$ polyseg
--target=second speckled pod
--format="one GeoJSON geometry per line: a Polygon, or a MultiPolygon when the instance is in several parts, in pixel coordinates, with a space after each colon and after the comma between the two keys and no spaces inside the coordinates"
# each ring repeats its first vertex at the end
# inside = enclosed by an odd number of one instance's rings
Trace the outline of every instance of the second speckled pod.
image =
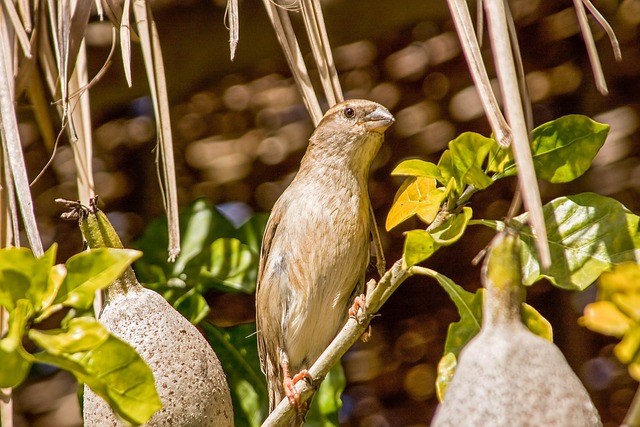
{"type": "Polygon", "coordinates": [[[435,414],[432,425],[440,427],[479,426],[537,426],[560,427],[569,426],[594,427],[602,425],[597,411],[586,390],[568,364],[560,350],[552,343],[531,333],[522,323],[520,311],[522,296],[518,238],[511,235],[502,235],[497,238],[484,265],[482,276],[486,291],[483,308],[483,319],[481,332],[462,350],[453,380],[447,388],[444,401],[435,414]]]}
{"type": "MultiPolygon", "coordinates": [[[[132,269],[128,268],[123,275],[106,290],[106,303],[100,315],[100,322],[114,335],[131,345],[152,369],[157,391],[163,406],[145,425],[157,427],[224,427],[233,425],[233,413],[229,388],[220,363],[214,351],[196,328],[170,305],[161,295],[140,285],[132,269]]],[[[122,247],[120,240],[105,215],[93,205],[89,208],[82,207],[79,220],[81,230],[90,247],[122,247]]],[[[84,424],[88,427],[122,426],[127,425],[117,418],[107,403],[86,386],[84,392],[84,424]]]]}

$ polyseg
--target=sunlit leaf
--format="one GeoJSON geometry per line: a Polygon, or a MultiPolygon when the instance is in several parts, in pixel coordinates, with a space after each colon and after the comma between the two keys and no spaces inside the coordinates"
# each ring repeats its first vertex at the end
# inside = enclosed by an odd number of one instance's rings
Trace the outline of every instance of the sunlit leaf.
{"type": "Polygon", "coordinates": [[[57,247],[54,243],[39,259],[35,257],[29,248],[8,248],[0,249],[0,304],[10,312],[15,308],[18,300],[24,298],[29,299],[36,310],[40,309],[49,287],[48,280],[50,269],[55,261],[57,247]]]}
{"type": "Polygon", "coordinates": [[[533,158],[536,171],[538,177],[554,183],[568,182],[582,175],[591,165],[593,159],[604,143],[610,129],[609,125],[598,123],[585,116],[577,115],[568,115],[544,124],[533,130],[532,135],[532,150],[534,154],[533,158]]]}
{"type": "Polygon", "coordinates": [[[152,222],[146,229],[142,239],[135,244],[144,251],[144,255],[135,265],[137,274],[144,285],[158,291],[182,314],[192,322],[203,319],[210,311],[203,294],[210,289],[238,292],[249,292],[254,289],[258,265],[258,260],[264,228],[268,215],[264,214],[254,215],[237,229],[228,218],[209,202],[200,198],[184,209],[180,216],[182,243],[182,251],[175,263],[167,262],[166,218],[152,222]],[[250,253],[252,262],[247,264],[250,253]]]}
{"type": "Polygon", "coordinates": [[[439,180],[443,179],[440,170],[436,164],[418,159],[410,159],[403,161],[398,165],[397,165],[391,173],[392,177],[399,175],[429,177],[439,180]]]}
{"type": "Polygon", "coordinates": [[[632,327],[634,322],[620,311],[616,305],[610,301],[599,301],[589,304],[585,307],[583,317],[580,318],[580,323],[589,329],[604,335],[622,338],[627,331],[632,327]]]}
{"type": "Polygon", "coordinates": [[[92,318],[75,318],[70,321],[68,330],[29,331],[29,338],[45,351],[34,355],[38,361],[58,366],[73,373],[78,380],[88,385],[97,395],[101,396],[120,417],[133,424],[143,424],[162,406],[156,390],[152,371],[131,346],[110,334],[98,321],[92,318]]]}
{"type": "Polygon", "coordinates": [[[191,288],[191,289],[177,298],[173,304],[174,308],[187,317],[187,318],[192,324],[197,325],[208,316],[211,310],[206,300],[201,293],[198,292],[196,288],[191,288]]]}
{"type": "Polygon", "coordinates": [[[234,235],[234,236],[254,252],[260,253],[263,235],[269,215],[264,213],[260,213],[254,215],[241,226],[234,235]]]}
{"type": "MultiPolygon", "coordinates": [[[[630,262],[617,265],[613,270],[603,273],[599,279],[598,285],[599,291],[598,300],[613,300],[616,295],[626,298],[633,296],[640,296],[640,265],[634,262],[630,262]]],[[[628,313],[635,320],[640,320],[634,315],[628,313]]]]}
{"type": "MultiPolygon", "coordinates": [[[[595,156],[603,145],[609,132],[610,126],[596,122],[585,116],[579,115],[567,115],[539,126],[532,131],[532,153],[535,170],[538,177],[553,183],[562,183],[574,180],[588,170],[595,156]]],[[[513,162],[504,168],[504,176],[515,175],[517,169],[513,162]]]]}
{"type": "Polygon", "coordinates": [[[466,184],[473,185],[479,189],[483,189],[489,186],[493,182],[489,176],[484,173],[483,168],[483,164],[490,150],[496,143],[493,139],[485,137],[479,134],[471,132],[465,132],[449,143],[449,148],[451,155],[451,161],[454,169],[453,176],[459,184],[466,184]]]}
{"type": "Polygon", "coordinates": [[[438,246],[430,234],[430,233],[425,230],[413,230],[406,233],[406,237],[404,245],[403,256],[405,264],[408,267],[415,265],[427,259],[437,250],[438,246]]]}
{"type": "Polygon", "coordinates": [[[468,292],[445,276],[439,275],[438,281],[454,303],[460,316],[460,320],[449,325],[447,337],[445,344],[445,353],[452,353],[457,356],[467,343],[479,332],[482,321],[482,306],[484,289],[480,289],[474,293],[468,292]]]}
{"type": "Polygon", "coordinates": [[[257,272],[256,267],[259,260],[259,255],[237,239],[233,238],[222,238],[214,241],[211,246],[211,260],[209,266],[205,267],[201,272],[200,280],[206,286],[228,291],[239,291],[252,294],[255,290],[257,272]]]}
{"type": "MultiPolygon", "coordinates": [[[[487,163],[486,172],[492,172],[503,173],[507,167],[514,168],[514,159],[512,151],[508,148],[504,148],[497,144],[491,147],[489,154],[487,158],[487,163]]],[[[512,174],[515,174],[515,168],[513,172],[512,174]]]]}
{"type": "Polygon", "coordinates": [[[553,330],[549,321],[545,318],[533,307],[523,302],[521,314],[522,320],[526,327],[533,333],[553,343],[553,330]]]}
{"type": "Polygon", "coordinates": [[[210,258],[209,251],[211,243],[217,238],[226,237],[234,237],[235,228],[225,216],[204,199],[198,199],[191,203],[180,215],[182,251],[174,263],[167,262],[168,257],[167,218],[163,217],[150,223],[146,228],[142,238],[136,242],[136,247],[143,251],[144,255],[136,264],[136,271],[141,282],[153,282],[165,278],[176,277],[185,273],[194,281],[201,267],[207,263],[210,258]],[[161,267],[165,274],[160,277],[151,266],[161,267]]]}
{"type": "Polygon", "coordinates": [[[439,361],[437,369],[436,391],[439,402],[443,402],[446,392],[448,386],[452,380],[457,366],[457,359],[455,354],[451,353],[446,353],[439,361]]]}
{"type": "Polygon", "coordinates": [[[429,231],[434,241],[440,245],[451,245],[461,238],[465,231],[466,227],[472,216],[473,212],[470,207],[464,207],[461,213],[451,215],[441,224],[429,231]]]}
{"type": "Polygon", "coordinates": [[[143,253],[130,249],[99,248],[73,255],[66,263],[67,274],[61,286],[54,303],[59,303],[63,305],[85,310],[91,306],[96,290],[103,289],[107,287],[123,273],[125,269],[129,267],[132,262],[140,257],[143,253]]]}
{"type": "Polygon", "coordinates": [[[22,339],[29,321],[33,313],[33,305],[29,300],[25,299],[17,301],[16,308],[10,312],[8,332],[6,336],[0,340],[0,368],[0,387],[5,388],[14,387],[22,383],[28,374],[32,363],[32,358],[22,346],[22,339]]]}
{"type": "Polygon", "coordinates": [[[627,364],[632,363],[640,347],[640,325],[636,325],[626,332],[621,342],[613,348],[616,356],[622,363],[627,364]]]}
{"type": "MultiPolygon", "coordinates": [[[[523,243],[521,250],[524,285],[530,285],[543,278],[547,278],[558,287],[574,290],[582,290],[595,281],[602,273],[618,263],[636,260],[640,241],[638,234],[638,226],[640,218],[632,213],[617,200],[591,193],[582,193],[577,195],[558,198],[546,204],[543,209],[553,263],[547,272],[541,272],[531,231],[526,225],[528,217],[526,213],[515,218],[516,223],[521,224],[520,235],[523,243]]],[[[504,222],[484,220],[480,222],[499,230],[504,229],[504,222]]]]}
{"type": "Polygon", "coordinates": [[[386,225],[386,229],[389,230],[406,220],[415,215],[419,216],[421,220],[428,224],[434,220],[446,195],[444,188],[440,187],[436,189],[436,180],[432,178],[418,177],[407,178],[397,192],[393,204],[387,217],[386,225]]]}

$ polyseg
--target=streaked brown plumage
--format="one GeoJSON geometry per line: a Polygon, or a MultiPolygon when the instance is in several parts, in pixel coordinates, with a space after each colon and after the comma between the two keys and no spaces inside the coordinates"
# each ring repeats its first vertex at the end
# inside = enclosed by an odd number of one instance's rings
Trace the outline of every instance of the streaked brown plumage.
{"type": "Polygon", "coordinates": [[[309,368],[335,336],[346,320],[347,310],[358,290],[362,290],[370,249],[370,219],[367,182],[370,168],[383,140],[383,133],[395,120],[386,108],[374,102],[363,100],[348,100],[329,109],[310,138],[308,147],[295,178],[275,204],[265,230],[260,263],[256,298],[258,347],[263,371],[267,377],[271,411],[286,394],[282,382],[289,381],[282,368],[287,366],[289,377],[309,368]]]}

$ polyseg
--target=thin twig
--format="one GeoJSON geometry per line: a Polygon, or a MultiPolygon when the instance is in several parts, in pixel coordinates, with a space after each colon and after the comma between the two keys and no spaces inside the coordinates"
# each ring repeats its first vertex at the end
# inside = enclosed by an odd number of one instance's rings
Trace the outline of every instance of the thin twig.
{"type": "Polygon", "coordinates": [[[233,61],[235,56],[236,51],[239,40],[239,19],[238,0],[228,0],[225,12],[225,21],[230,33],[230,60],[233,61]]]}
{"type": "Polygon", "coordinates": [[[602,95],[608,95],[608,90],[602,67],[591,29],[590,29],[586,12],[582,0],[573,0],[577,15],[579,24],[585,43],[588,55],[595,81],[596,87],[602,95]]]}
{"type": "Polygon", "coordinates": [[[497,141],[503,147],[508,147],[513,139],[512,132],[501,111],[491,85],[482,57],[471,19],[467,4],[465,0],[448,0],[450,10],[472,78],[474,82],[487,118],[497,141]]]}
{"type": "Polygon", "coordinates": [[[622,55],[619,42],[612,27],[592,3],[588,0],[582,0],[584,4],[591,13],[596,21],[597,21],[606,32],[611,44],[614,55],[614,57],[618,62],[622,60],[622,55]]]}
{"type": "Polygon", "coordinates": [[[39,258],[43,253],[43,248],[35,217],[28,179],[18,128],[14,103],[12,86],[8,70],[12,68],[6,63],[12,61],[13,55],[8,50],[8,44],[3,31],[0,40],[0,116],[2,123],[2,137],[4,149],[4,153],[7,157],[17,194],[17,198],[21,213],[26,234],[34,255],[39,258]]]}
{"type": "Polygon", "coordinates": [[[169,261],[174,262],[180,252],[180,239],[177,186],[176,180],[172,133],[170,119],[169,104],[162,53],[157,29],[149,3],[143,0],[134,0],[134,12],[140,37],[146,71],[152,98],[155,116],[158,142],[158,155],[156,159],[164,206],[167,214],[169,233],[169,261]]]}
{"type": "Polygon", "coordinates": [[[299,89],[306,107],[315,126],[319,123],[323,115],[312,85],[310,80],[308,71],[304,62],[303,57],[289,18],[287,10],[280,7],[273,3],[277,0],[263,0],[265,8],[274,28],[276,35],[299,89]]]}
{"type": "Polygon", "coordinates": [[[512,149],[518,169],[518,179],[525,207],[529,212],[531,225],[537,237],[535,241],[541,267],[546,270],[551,264],[550,253],[541,200],[532,158],[527,128],[520,96],[518,82],[509,35],[504,0],[485,0],[485,9],[488,21],[488,27],[497,74],[501,89],[506,116],[513,133],[512,149]]]}

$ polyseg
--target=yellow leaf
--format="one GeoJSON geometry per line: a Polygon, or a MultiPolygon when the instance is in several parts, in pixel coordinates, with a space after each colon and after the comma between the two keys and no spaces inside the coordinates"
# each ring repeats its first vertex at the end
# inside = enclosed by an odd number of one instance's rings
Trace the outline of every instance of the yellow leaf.
{"type": "Polygon", "coordinates": [[[600,301],[586,305],[584,311],[584,316],[580,319],[580,323],[593,331],[606,335],[621,338],[629,329],[632,325],[633,321],[618,309],[616,305],[609,301],[600,301]]]}
{"type": "Polygon", "coordinates": [[[436,188],[436,179],[427,177],[409,177],[398,190],[392,206],[387,217],[386,225],[386,229],[389,230],[416,214],[426,223],[431,223],[435,218],[439,210],[441,204],[446,194],[444,188],[436,188]]]}

